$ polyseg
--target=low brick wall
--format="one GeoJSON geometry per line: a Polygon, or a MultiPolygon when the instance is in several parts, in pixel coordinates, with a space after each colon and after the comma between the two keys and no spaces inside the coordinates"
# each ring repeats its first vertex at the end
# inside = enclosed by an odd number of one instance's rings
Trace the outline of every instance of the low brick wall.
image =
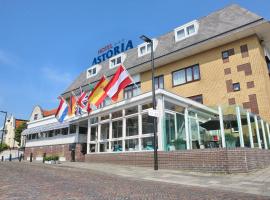
{"type": "MultiPolygon", "coordinates": [[[[33,155],[33,160],[36,160],[37,157],[42,157],[45,152],[47,156],[48,155],[57,155],[61,157],[65,157],[66,160],[69,161],[71,160],[71,151],[69,151],[69,144],[65,144],[61,145],[50,145],[46,146],[30,147],[26,147],[25,150],[24,154],[24,158],[27,159],[27,157],[30,157],[30,153],[34,154],[33,155]]],[[[85,156],[81,153],[82,148],[80,144],[76,144],[75,155],[75,160],[78,161],[84,161],[85,156]]]]}
{"type": "MultiPolygon", "coordinates": [[[[233,173],[244,172],[248,172],[257,169],[264,168],[270,166],[270,150],[257,149],[243,148],[236,148],[234,149],[205,149],[187,150],[167,152],[158,152],[159,168],[166,169],[177,169],[195,171],[214,172],[233,173]]],[[[140,166],[145,167],[153,167],[153,152],[130,152],[128,153],[113,153],[89,154],[85,155],[85,162],[106,163],[126,165],[140,166]]]]}

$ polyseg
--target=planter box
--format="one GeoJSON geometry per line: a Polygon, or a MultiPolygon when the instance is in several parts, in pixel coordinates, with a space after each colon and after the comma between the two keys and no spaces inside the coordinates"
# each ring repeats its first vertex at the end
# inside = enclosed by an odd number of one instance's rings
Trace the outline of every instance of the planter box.
{"type": "Polygon", "coordinates": [[[59,164],[59,161],[56,161],[52,160],[50,161],[46,161],[43,163],[48,164],[59,164]]]}

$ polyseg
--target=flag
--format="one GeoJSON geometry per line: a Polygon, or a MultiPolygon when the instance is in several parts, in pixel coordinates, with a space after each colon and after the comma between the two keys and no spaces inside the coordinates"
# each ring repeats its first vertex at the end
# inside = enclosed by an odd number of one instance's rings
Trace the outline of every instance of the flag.
{"type": "Polygon", "coordinates": [[[107,80],[104,75],[96,85],[95,87],[89,96],[88,100],[88,104],[92,104],[96,106],[97,107],[101,104],[106,97],[107,96],[105,91],[104,90],[104,86],[105,88],[108,83],[108,80],[107,80]]]}
{"type": "Polygon", "coordinates": [[[70,101],[70,105],[68,115],[71,116],[75,115],[76,113],[77,108],[77,104],[76,97],[72,94],[70,101]]]}
{"type": "Polygon", "coordinates": [[[108,97],[109,96],[112,100],[116,101],[118,99],[118,95],[120,92],[122,90],[127,86],[133,82],[129,74],[125,68],[121,65],[119,67],[114,75],[107,85],[104,89],[108,97]]]}
{"type": "Polygon", "coordinates": [[[87,104],[88,102],[88,98],[91,92],[94,88],[90,83],[89,86],[90,90],[88,94],[87,92],[81,90],[81,93],[77,101],[77,104],[83,111],[86,110],[87,104]]]}
{"type": "Polygon", "coordinates": [[[63,98],[64,97],[60,97],[60,102],[56,113],[55,116],[56,117],[58,121],[62,123],[67,115],[68,113],[68,107],[69,107],[67,103],[63,98]]]}

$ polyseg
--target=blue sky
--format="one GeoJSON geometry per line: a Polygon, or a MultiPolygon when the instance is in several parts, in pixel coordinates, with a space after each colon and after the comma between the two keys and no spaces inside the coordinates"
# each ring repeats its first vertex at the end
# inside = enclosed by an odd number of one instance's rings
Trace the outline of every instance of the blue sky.
{"type": "MultiPolygon", "coordinates": [[[[0,0],[0,91],[0,110],[4,110],[14,114],[16,118],[28,119],[34,106],[39,105],[45,109],[52,109],[58,105],[57,98],[80,73],[91,65],[93,59],[97,54],[98,49],[107,44],[116,42],[122,39],[131,39],[136,47],[140,42],[138,38],[142,33],[152,37],[156,37],[172,30],[176,27],[190,21],[207,15],[232,3],[236,3],[270,20],[270,1],[256,1],[248,0],[242,1],[208,0],[200,1],[190,0],[185,2],[177,0],[159,1],[155,0],[151,1],[141,0],[132,1],[122,0],[106,1],[82,0],[78,1],[50,0],[37,1],[23,0],[0,0]]],[[[0,115],[0,125],[3,119],[0,115]]]]}

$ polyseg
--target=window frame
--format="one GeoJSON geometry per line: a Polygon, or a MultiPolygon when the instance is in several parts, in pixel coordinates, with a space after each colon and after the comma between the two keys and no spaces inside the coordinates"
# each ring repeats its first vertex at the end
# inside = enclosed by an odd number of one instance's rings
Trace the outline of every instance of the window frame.
{"type": "Polygon", "coordinates": [[[109,68],[112,69],[117,67],[123,64],[126,56],[124,55],[126,54],[123,53],[119,54],[109,59],[109,68]],[[114,66],[111,65],[112,61],[112,60],[116,60],[115,61],[116,64],[117,60],[120,56],[121,60],[121,62],[117,64],[112,65],[114,66]]]}
{"type": "Polygon", "coordinates": [[[164,76],[163,74],[155,77],[154,78],[154,83],[155,89],[159,89],[164,89],[164,76]],[[163,87],[160,87],[160,81],[161,83],[160,78],[162,78],[162,83],[163,81],[162,85],[163,87]],[[157,86],[158,84],[157,88],[156,87],[156,79],[157,81],[157,86]]]}
{"type": "Polygon", "coordinates": [[[190,83],[198,81],[202,80],[201,79],[200,66],[199,64],[196,64],[192,65],[188,67],[182,68],[171,72],[172,80],[172,87],[174,87],[190,83]],[[174,73],[181,71],[182,70],[184,70],[185,74],[185,82],[183,83],[178,84],[174,84],[174,73]],[[191,68],[192,70],[192,79],[191,81],[187,81],[187,72],[186,74],[187,69],[188,69],[191,68]],[[194,77],[194,69],[197,65],[198,67],[198,72],[199,78],[195,80],[194,77]]]}
{"type": "Polygon", "coordinates": [[[135,91],[138,90],[139,90],[139,94],[138,95],[140,94],[141,90],[141,83],[140,81],[129,85],[125,88],[124,87],[123,94],[123,99],[126,100],[134,97],[135,95],[135,91]],[[131,96],[130,98],[126,98],[126,94],[127,92],[131,92],[131,96]]]}
{"type": "MultiPolygon", "coordinates": [[[[145,42],[143,43],[139,45],[138,45],[137,49],[138,57],[141,57],[151,53],[151,48],[148,48],[148,46],[150,43],[145,42]],[[145,52],[143,53],[141,53],[141,48],[145,48],[145,52]]],[[[152,39],[153,43],[153,51],[154,53],[158,44],[158,40],[154,39],[152,39]]]]}
{"type": "Polygon", "coordinates": [[[198,32],[199,26],[199,22],[196,20],[194,20],[190,22],[174,29],[174,32],[175,42],[178,42],[190,37],[196,35],[198,32]],[[192,32],[194,33],[188,34],[187,28],[192,26],[193,26],[194,26],[194,30],[196,31],[192,32]],[[180,38],[178,36],[178,32],[184,30],[184,37],[180,38]]]}
{"type": "Polygon", "coordinates": [[[233,92],[237,92],[241,90],[240,82],[235,82],[237,83],[233,83],[232,86],[233,92]],[[236,84],[237,85],[239,85],[239,89],[235,89],[236,84]]]}

